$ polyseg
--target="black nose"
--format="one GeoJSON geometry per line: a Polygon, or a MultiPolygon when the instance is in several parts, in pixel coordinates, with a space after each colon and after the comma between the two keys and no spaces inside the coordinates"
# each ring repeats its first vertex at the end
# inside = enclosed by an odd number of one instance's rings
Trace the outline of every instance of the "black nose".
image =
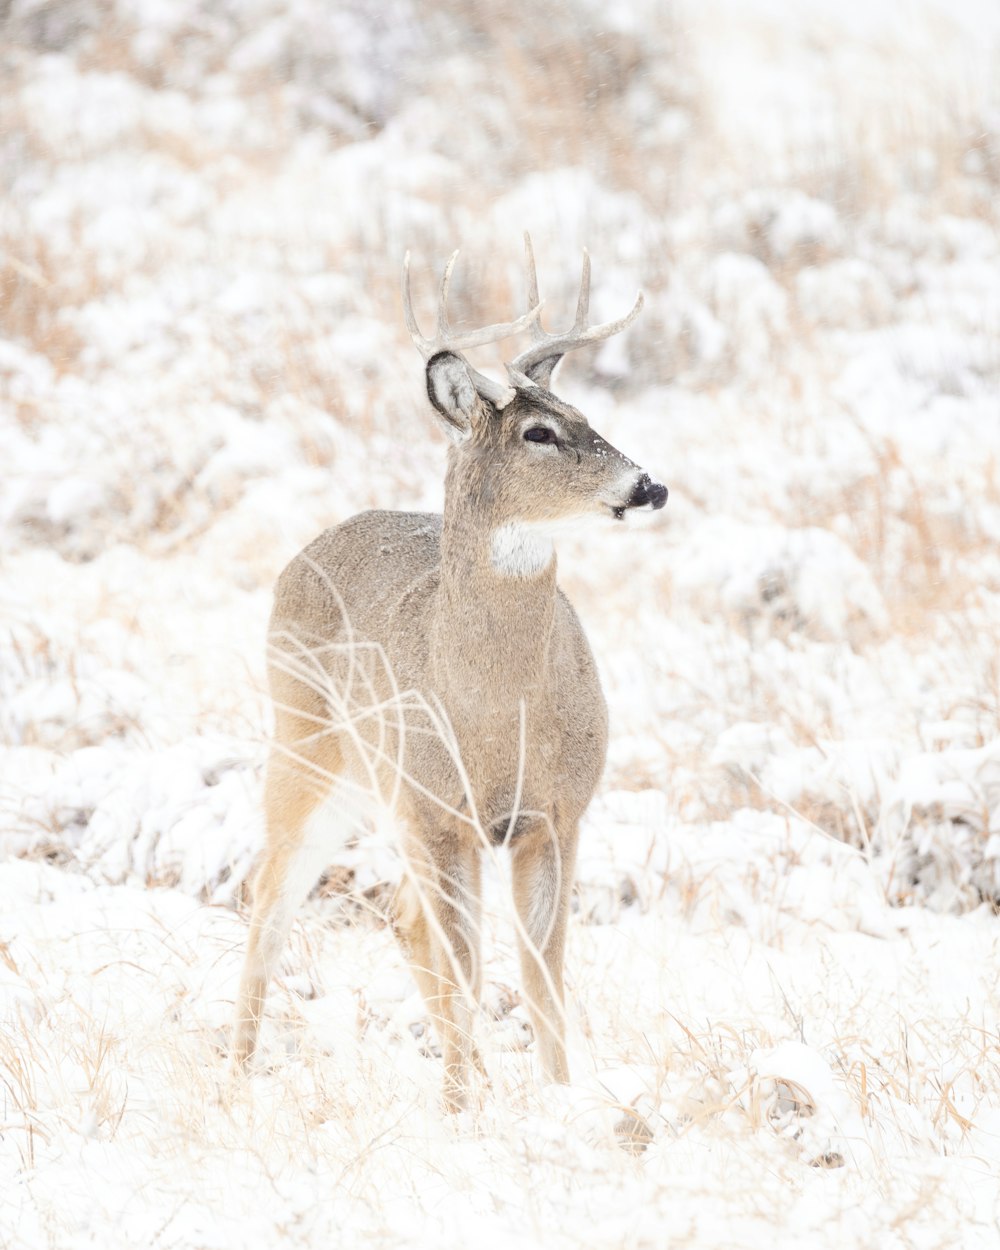
{"type": "Polygon", "coordinates": [[[636,482],[628,502],[628,507],[640,507],[648,505],[654,510],[660,509],[665,505],[668,495],[668,490],[664,485],[650,481],[649,474],[643,473],[636,482]]]}

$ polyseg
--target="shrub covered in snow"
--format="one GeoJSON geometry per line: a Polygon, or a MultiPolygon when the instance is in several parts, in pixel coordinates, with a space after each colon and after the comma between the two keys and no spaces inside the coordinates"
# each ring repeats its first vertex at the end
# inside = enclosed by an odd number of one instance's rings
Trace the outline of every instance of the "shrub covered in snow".
{"type": "Polygon", "coordinates": [[[891,1245],[995,1245],[1000,1092],[994,947],[1000,896],[1000,487],[997,16],[982,5],[842,5],[544,2],[518,10],[446,0],[428,3],[18,0],[0,8],[0,604],[0,1207],[0,1243],[13,1245],[466,1244],[891,1245]],[[434,1033],[385,925],[384,897],[399,870],[391,829],[348,846],[297,923],[264,1029],[265,1072],[236,1096],[222,1084],[221,1056],[245,932],[240,899],[260,841],[259,791],[268,730],[263,658],[271,584],[285,561],[320,530],[366,507],[439,508],[445,459],[398,306],[399,262],[410,248],[419,303],[452,247],[465,248],[453,291],[456,321],[498,320],[524,308],[523,230],[533,236],[548,329],[571,323],[582,245],[595,256],[594,314],[618,317],[643,287],[647,310],[626,336],[567,365],[555,388],[672,489],[665,513],[560,539],[560,576],[584,618],[609,696],[612,739],[606,786],[584,821],[569,959],[574,1086],[544,1091],[534,1081],[502,860],[487,872],[485,1010],[476,1026],[493,1090],[457,1125],[438,1115],[434,1033]]]}

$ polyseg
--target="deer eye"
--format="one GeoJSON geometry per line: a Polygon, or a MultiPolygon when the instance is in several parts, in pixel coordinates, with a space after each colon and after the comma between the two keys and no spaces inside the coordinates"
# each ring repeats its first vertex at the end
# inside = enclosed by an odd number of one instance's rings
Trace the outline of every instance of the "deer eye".
{"type": "Polygon", "coordinates": [[[546,443],[553,444],[557,442],[556,435],[549,427],[541,426],[533,426],[524,431],[523,437],[526,441],[530,441],[536,443],[546,443]]]}

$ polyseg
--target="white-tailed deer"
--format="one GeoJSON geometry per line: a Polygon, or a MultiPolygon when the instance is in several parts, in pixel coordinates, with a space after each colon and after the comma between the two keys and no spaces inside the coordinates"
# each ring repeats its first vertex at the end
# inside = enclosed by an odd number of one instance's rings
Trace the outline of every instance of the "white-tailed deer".
{"type": "Polygon", "coordinates": [[[598,784],[606,757],[607,711],[591,652],[574,610],[557,587],[551,528],[595,513],[620,520],[629,509],[663,507],[668,491],[597,434],[580,413],[549,391],[553,371],[568,351],[606,339],[629,325],[641,309],[642,295],[622,320],[588,327],[589,261],[586,252],[575,323],[563,336],[542,331],[533,255],[526,237],[530,311],[513,322],[459,334],[449,327],[446,298],[455,255],[443,274],[436,336],[422,337],[411,306],[407,257],[402,275],[406,325],[426,362],[427,396],[451,438],[443,515],[366,511],[323,533],[292,561],[278,579],[271,622],[269,675],[276,713],[276,737],[265,780],[267,846],[256,877],[247,957],[238,995],[233,1062],[243,1067],[254,1052],[265,995],[296,910],[373,800],[393,810],[401,835],[405,872],[394,902],[394,925],[440,1035],[448,1107],[461,1107],[476,1054],[470,1027],[480,985],[480,867],[487,845],[510,849],[524,989],[544,1072],[551,1080],[567,1081],[562,969],[579,822],[598,784]],[[459,352],[527,331],[533,342],[508,366],[509,386],[475,371],[459,352]]]}

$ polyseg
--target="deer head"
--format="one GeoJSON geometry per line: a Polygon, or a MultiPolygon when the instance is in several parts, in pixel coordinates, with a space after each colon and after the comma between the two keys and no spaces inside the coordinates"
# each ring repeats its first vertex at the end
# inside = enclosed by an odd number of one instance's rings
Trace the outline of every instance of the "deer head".
{"type": "Polygon", "coordinates": [[[565,334],[548,334],[541,328],[536,270],[530,240],[525,236],[528,277],[528,311],[516,320],[465,333],[453,332],[447,314],[448,290],[457,252],[450,258],[442,280],[436,334],[429,338],[422,336],[413,313],[409,282],[409,256],[403,264],[403,311],[413,341],[425,359],[428,397],[452,440],[448,484],[449,497],[460,491],[488,512],[494,538],[494,564],[504,572],[505,551],[516,550],[515,571],[524,572],[524,535],[544,533],[558,524],[597,514],[621,520],[629,510],[663,508],[668,490],[598,434],[578,410],[555,395],[550,388],[554,372],[568,351],[603,341],[628,327],[642,308],[641,292],[627,316],[605,324],[589,326],[590,261],[586,250],[575,321],[565,334]],[[508,385],[501,384],[475,370],[461,353],[467,348],[500,341],[526,330],[533,343],[507,366],[508,385]]]}

